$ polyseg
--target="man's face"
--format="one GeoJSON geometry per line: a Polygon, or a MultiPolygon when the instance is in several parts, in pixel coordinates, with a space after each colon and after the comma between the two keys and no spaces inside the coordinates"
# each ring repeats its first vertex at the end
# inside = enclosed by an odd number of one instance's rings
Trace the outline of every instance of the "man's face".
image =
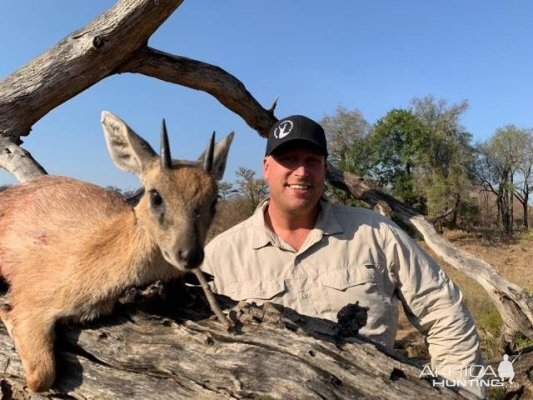
{"type": "Polygon", "coordinates": [[[323,192],[324,183],[327,166],[324,155],[310,146],[298,142],[294,144],[288,144],[263,160],[263,176],[270,189],[270,204],[285,212],[296,214],[303,214],[313,210],[323,192]]]}

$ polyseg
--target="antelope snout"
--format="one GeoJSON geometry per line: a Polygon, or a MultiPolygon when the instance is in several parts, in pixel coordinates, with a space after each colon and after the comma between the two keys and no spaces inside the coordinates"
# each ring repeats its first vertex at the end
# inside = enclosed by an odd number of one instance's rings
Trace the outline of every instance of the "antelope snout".
{"type": "Polygon", "coordinates": [[[202,246],[192,246],[190,247],[181,247],[176,250],[170,251],[162,249],[162,253],[167,262],[174,266],[176,268],[180,270],[185,271],[191,270],[199,267],[203,261],[204,257],[204,252],[202,246]]]}
{"type": "Polygon", "coordinates": [[[186,248],[178,250],[178,258],[180,262],[181,262],[185,269],[193,269],[199,267],[203,261],[204,257],[204,250],[200,247],[192,247],[190,248],[186,248]]]}

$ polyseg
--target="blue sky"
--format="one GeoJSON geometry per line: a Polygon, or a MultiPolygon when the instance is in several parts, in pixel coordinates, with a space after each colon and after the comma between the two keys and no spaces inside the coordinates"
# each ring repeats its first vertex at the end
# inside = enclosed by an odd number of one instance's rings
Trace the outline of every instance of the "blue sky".
{"type": "MultiPolygon", "coordinates": [[[[260,103],[268,107],[276,97],[280,97],[276,115],[304,114],[317,120],[334,113],[339,106],[360,110],[369,123],[373,123],[393,108],[408,108],[411,98],[431,95],[451,103],[468,100],[470,106],[462,121],[477,141],[486,139],[499,127],[511,123],[524,128],[533,128],[533,23],[533,2],[525,0],[502,1],[484,0],[403,0],[333,0],[328,2],[311,0],[224,0],[186,0],[152,37],[149,44],[158,49],[217,65],[239,78],[260,103]]],[[[207,94],[139,75],[124,74],[107,78],[51,112],[36,124],[24,145],[50,173],[71,176],[99,184],[131,189],[139,186],[136,178],[116,169],[107,154],[99,121],[100,111],[108,110],[118,115],[157,148],[161,118],[166,118],[174,158],[195,159],[202,151],[213,129],[220,137],[233,129],[237,132],[224,180],[233,181],[236,168],[240,166],[260,171],[265,142],[238,117],[207,94]]],[[[0,59],[0,80],[115,4],[111,0],[3,0],[0,4],[0,59]]],[[[14,182],[6,172],[0,172],[0,184],[14,182]]]]}

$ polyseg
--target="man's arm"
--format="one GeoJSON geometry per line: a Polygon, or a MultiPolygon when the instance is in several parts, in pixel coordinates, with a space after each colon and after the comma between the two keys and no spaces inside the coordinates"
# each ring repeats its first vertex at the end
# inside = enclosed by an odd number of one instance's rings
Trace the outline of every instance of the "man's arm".
{"type": "MultiPolygon", "coordinates": [[[[464,305],[461,292],[436,263],[426,254],[419,247],[407,234],[393,225],[390,229],[391,236],[385,247],[389,270],[395,279],[399,297],[403,304],[408,317],[415,327],[426,336],[431,360],[432,371],[451,380],[467,380],[471,377],[464,374],[470,371],[465,367],[475,365],[482,365],[479,339],[471,315],[464,305]]],[[[474,384],[466,388],[478,396],[483,397],[484,391],[474,384]]]]}

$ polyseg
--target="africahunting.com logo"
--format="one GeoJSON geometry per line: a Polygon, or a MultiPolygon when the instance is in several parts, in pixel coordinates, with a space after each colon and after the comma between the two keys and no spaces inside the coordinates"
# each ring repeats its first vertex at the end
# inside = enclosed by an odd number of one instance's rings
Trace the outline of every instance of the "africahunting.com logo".
{"type": "Polygon", "coordinates": [[[422,370],[420,377],[432,378],[432,385],[435,387],[503,387],[506,380],[512,385],[515,374],[513,364],[520,355],[516,357],[510,362],[509,357],[506,353],[499,364],[496,371],[492,366],[476,365],[463,366],[453,365],[436,366],[433,370],[427,364],[422,370]],[[455,379],[442,378],[447,377],[455,376],[455,379]]]}

